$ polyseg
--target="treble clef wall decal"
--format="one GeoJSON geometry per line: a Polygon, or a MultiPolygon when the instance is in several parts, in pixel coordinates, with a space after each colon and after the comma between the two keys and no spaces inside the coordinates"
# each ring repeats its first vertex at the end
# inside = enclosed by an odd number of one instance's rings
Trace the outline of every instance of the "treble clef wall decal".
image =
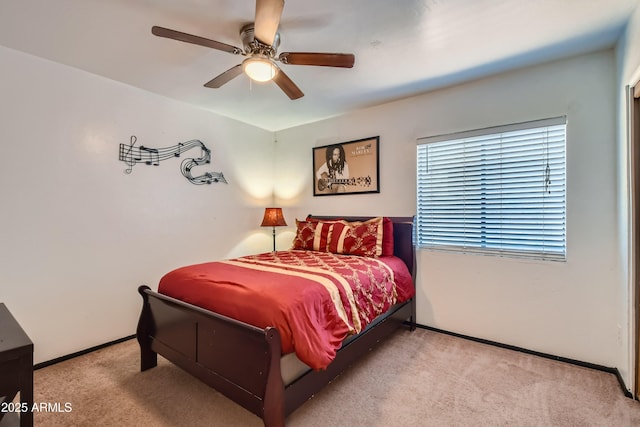
{"type": "Polygon", "coordinates": [[[143,163],[150,165],[158,166],[160,161],[180,157],[182,153],[195,148],[201,148],[201,153],[200,157],[194,158],[185,158],[181,164],[181,172],[190,182],[196,185],[209,184],[216,182],[228,183],[221,172],[207,172],[201,175],[194,177],[191,172],[193,167],[211,163],[211,151],[199,140],[195,139],[169,147],[163,148],[151,148],[143,146],[135,147],[137,139],[135,136],[131,136],[130,145],[120,144],[119,159],[129,165],[124,173],[130,174],[134,166],[138,163],[143,163]]]}

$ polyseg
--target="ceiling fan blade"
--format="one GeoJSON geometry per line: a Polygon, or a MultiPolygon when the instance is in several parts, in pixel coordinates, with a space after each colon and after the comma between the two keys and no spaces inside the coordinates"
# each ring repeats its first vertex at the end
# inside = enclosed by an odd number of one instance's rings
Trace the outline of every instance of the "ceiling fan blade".
{"type": "Polygon", "coordinates": [[[260,42],[269,46],[273,44],[275,36],[277,32],[284,5],[284,0],[256,0],[256,4],[254,28],[254,37],[260,42]]]}
{"type": "Polygon", "coordinates": [[[354,54],[332,53],[297,52],[285,52],[280,54],[278,58],[282,63],[294,65],[302,65],[323,66],[349,68],[353,67],[355,60],[354,54]]]}
{"type": "Polygon", "coordinates": [[[241,63],[224,72],[219,75],[205,84],[204,86],[210,88],[218,88],[225,84],[242,73],[243,72],[241,63]]]}
{"type": "Polygon", "coordinates": [[[194,44],[219,50],[235,54],[242,54],[242,49],[231,45],[197,36],[166,28],[157,26],[152,26],[152,33],[157,36],[194,44]]]}
{"type": "Polygon", "coordinates": [[[292,80],[277,66],[277,72],[274,77],[273,80],[288,97],[292,100],[295,100],[305,95],[292,80]]]}

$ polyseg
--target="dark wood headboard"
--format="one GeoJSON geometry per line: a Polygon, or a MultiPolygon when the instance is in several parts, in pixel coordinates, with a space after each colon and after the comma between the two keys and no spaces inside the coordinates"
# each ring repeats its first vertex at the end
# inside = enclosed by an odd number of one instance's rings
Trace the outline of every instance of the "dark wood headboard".
{"type": "MultiPolygon", "coordinates": [[[[414,217],[388,217],[393,222],[394,236],[394,255],[402,259],[407,266],[415,282],[416,255],[415,248],[413,241],[414,225],[414,217]]],[[[339,216],[320,216],[310,215],[307,217],[322,220],[331,220],[342,219],[348,221],[365,221],[373,217],[339,216]]]]}

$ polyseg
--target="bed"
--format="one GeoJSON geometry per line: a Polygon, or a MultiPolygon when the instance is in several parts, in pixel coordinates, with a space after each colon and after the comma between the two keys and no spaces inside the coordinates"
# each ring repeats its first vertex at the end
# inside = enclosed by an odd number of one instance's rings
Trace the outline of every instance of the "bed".
{"type": "MultiPolygon", "coordinates": [[[[372,350],[375,345],[401,327],[415,329],[415,298],[413,291],[410,298],[384,307],[384,313],[375,316],[362,327],[350,332],[339,344],[327,363],[323,358],[317,362],[298,357],[297,351],[287,351],[285,338],[293,332],[269,325],[253,326],[261,321],[250,324],[208,308],[171,296],[171,281],[164,276],[160,283],[158,293],[147,286],[140,286],[139,290],[143,303],[137,330],[137,338],[141,351],[141,371],[156,367],[159,354],[261,418],[267,427],[285,425],[285,418],[364,354],[372,350]]],[[[412,289],[415,277],[415,249],[413,245],[413,217],[392,217],[385,219],[385,231],[392,230],[392,247],[385,238],[386,251],[392,250],[393,257],[401,261],[408,272],[412,289]]],[[[371,217],[334,217],[309,215],[305,221],[327,223],[337,220],[353,223],[372,221],[371,217]]],[[[263,263],[265,254],[249,259],[249,262],[263,263]]],[[[291,256],[284,251],[271,255],[279,258],[291,256]]],[[[167,274],[170,278],[174,271],[167,274]]]]}

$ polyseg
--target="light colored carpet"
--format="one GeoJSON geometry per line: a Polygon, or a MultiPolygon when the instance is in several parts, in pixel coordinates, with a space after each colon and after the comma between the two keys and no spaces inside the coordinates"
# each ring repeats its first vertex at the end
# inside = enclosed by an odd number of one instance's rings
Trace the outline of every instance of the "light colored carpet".
{"type": "MultiPolygon", "coordinates": [[[[419,329],[414,332],[401,331],[365,357],[287,418],[287,426],[600,426],[640,426],[640,403],[624,396],[614,375],[425,330],[419,329]]],[[[71,404],[71,412],[36,412],[34,418],[36,426],[262,426],[261,420],[162,358],[156,368],[140,373],[137,341],[132,340],[35,371],[35,402],[71,404]]]]}

